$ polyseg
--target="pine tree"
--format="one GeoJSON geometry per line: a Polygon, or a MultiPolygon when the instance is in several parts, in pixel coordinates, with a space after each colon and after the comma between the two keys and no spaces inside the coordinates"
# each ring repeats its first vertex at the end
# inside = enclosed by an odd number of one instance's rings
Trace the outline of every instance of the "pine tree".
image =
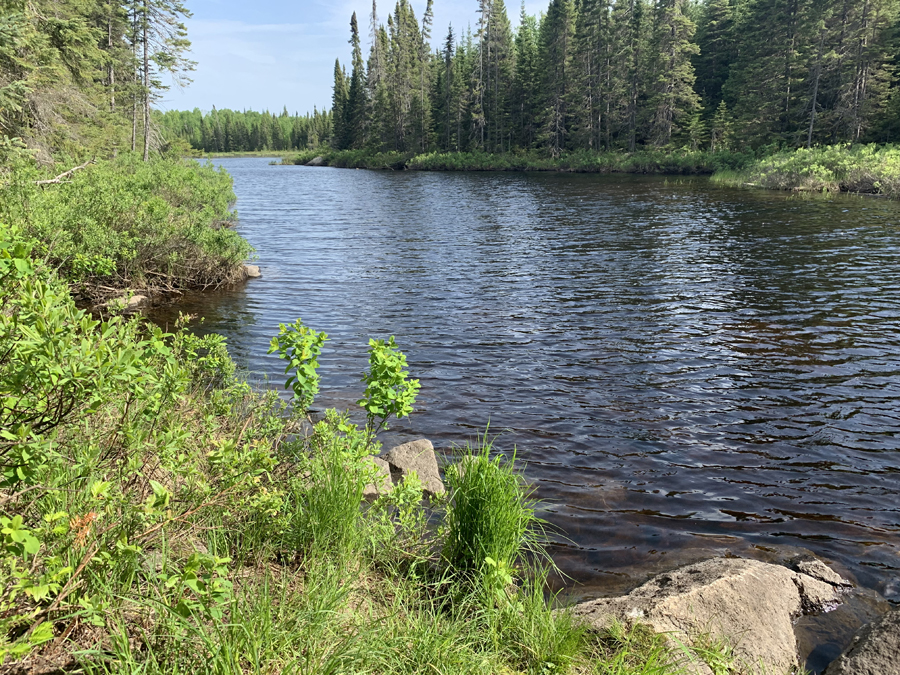
{"type": "Polygon", "coordinates": [[[537,20],[534,16],[527,15],[523,1],[520,14],[520,21],[515,40],[516,59],[511,106],[513,123],[517,131],[517,146],[530,149],[536,142],[537,138],[540,83],[540,69],[538,43],[539,35],[537,20]]]}
{"type": "MultiPolygon", "coordinates": [[[[343,138],[345,147],[357,149],[365,146],[366,142],[366,115],[367,109],[365,72],[356,13],[354,12],[351,18],[352,67],[347,92],[347,100],[341,113],[340,132],[338,128],[338,119],[335,115],[335,136],[343,138]]],[[[332,114],[336,115],[334,108],[332,114]]]]}
{"type": "Polygon", "coordinates": [[[654,56],[651,72],[651,96],[647,106],[652,112],[648,134],[651,143],[659,147],[667,146],[680,125],[686,126],[692,119],[696,131],[699,121],[693,118],[700,109],[699,97],[694,90],[695,78],[691,57],[699,53],[699,49],[692,41],[695,31],[694,23],[685,15],[684,8],[686,0],[659,0],[655,11],[654,56]]]}
{"type": "Polygon", "coordinates": [[[569,129],[567,102],[575,12],[572,0],[551,0],[547,13],[540,27],[540,49],[544,99],[541,115],[541,138],[552,157],[558,157],[565,148],[569,129]]]}
{"type": "Polygon", "coordinates": [[[335,60],[332,104],[332,112],[334,119],[333,141],[336,149],[343,149],[349,147],[346,124],[348,104],[348,90],[349,84],[347,76],[338,59],[335,60]]]}
{"type": "Polygon", "coordinates": [[[814,40],[815,26],[812,0],[747,0],[747,5],[735,16],[734,27],[737,55],[731,67],[729,77],[723,88],[723,96],[734,112],[749,141],[754,144],[776,141],[798,141],[797,133],[806,118],[803,112],[806,102],[800,95],[809,70],[805,66],[803,56],[814,40]]]}
{"type": "Polygon", "coordinates": [[[573,83],[571,105],[573,146],[594,149],[609,146],[611,101],[610,94],[612,72],[611,11],[609,0],[582,0],[577,15],[573,67],[573,83]]]}
{"type": "Polygon", "coordinates": [[[729,75],[730,68],[736,54],[733,27],[734,0],[710,0],[703,5],[698,26],[696,41],[700,52],[693,60],[696,74],[696,91],[700,96],[704,108],[709,111],[716,111],[722,98],[722,88],[729,75]]]}

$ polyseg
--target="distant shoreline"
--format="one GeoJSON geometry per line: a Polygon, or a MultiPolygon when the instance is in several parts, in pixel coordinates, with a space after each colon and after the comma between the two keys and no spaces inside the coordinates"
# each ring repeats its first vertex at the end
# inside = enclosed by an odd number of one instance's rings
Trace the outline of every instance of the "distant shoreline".
{"type": "Polygon", "coordinates": [[[840,145],[783,150],[759,158],[750,152],[670,151],[647,149],[632,153],[578,151],[555,158],[534,151],[522,153],[434,153],[417,154],[390,152],[378,153],[360,150],[335,151],[322,149],[310,150],[282,159],[282,164],[384,170],[446,171],[521,171],[610,174],[615,173],[667,175],[710,175],[712,181],[720,185],[739,188],[757,188],[810,193],[843,193],[900,199],[900,146],[870,144],[851,146],[840,145]]]}

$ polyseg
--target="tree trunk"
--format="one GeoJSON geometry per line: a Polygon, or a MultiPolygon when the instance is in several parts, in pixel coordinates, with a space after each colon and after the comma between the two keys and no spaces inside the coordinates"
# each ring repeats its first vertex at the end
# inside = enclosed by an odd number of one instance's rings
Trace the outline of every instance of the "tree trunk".
{"type": "Polygon", "coordinates": [[[142,42],[143,54],[143,107],[144,129],[143,158],[145,162],[149,160],[150,132],[150,89],[149,46],[148,32],[149,14],[149,0],[143,0],[142,42]]]}
{"type": "Polygon", "coordinates": [[[807,145],[807,149],[811,148],[812,139],[816,115],[817,98],[820,80],[822,55],[825,35],[825,29],[823,25],[820,34],[820,39],[818,47],[815,73],[814,86],[812,97],[810,121],[808,132],[807,145]]]}
{"type": "Polygon", "coordinates": [[[110,88],[110,111],[115,112],[116,103],[115,100],[115,77],[114,62],[112,56],[113,39],[112,38],[112,15],[108,19],[108,51],[109,55],[108,78],[108,84],[110,88]]]}

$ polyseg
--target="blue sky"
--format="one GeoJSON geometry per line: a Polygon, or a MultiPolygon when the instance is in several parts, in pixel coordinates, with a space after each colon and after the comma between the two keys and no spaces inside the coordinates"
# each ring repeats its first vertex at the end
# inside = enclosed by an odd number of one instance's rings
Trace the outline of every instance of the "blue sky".
{"type": "MultiPolygon", "coordinates": [[[[368,54],[368,30],[371,0],[296,0],[292,2],[281,0],[188,0],[187,5],[194,15],[187,23],[190,38],[193,44],[192,57],[198,63],[192,84],[182,90],[171,89],[157,105],[162,109],[224,108],[281,111],[285,105],[291,113],[311,111],[313,107],[330,107],[334,60],[349,61],[349,24],[351,13],[357,12],[364,44],[364,55],[368,54]]],[[[434,0],[435,27],[431,44],[438,45],[451,21],[457,34],[476,22],[477,0],[434,0]]],[[[377,9],[382,23],[397,0],[381,0],[377,9]]],[[[516,26],[520,8],[518,0],[507,0],[510,19],[516,26]]],[[[546,7],[546,0],[525,2],[529,13],[537,13],[546,7]]],[[[426,0],[411,0],[416,16],[421,19],[426,0]]]]}

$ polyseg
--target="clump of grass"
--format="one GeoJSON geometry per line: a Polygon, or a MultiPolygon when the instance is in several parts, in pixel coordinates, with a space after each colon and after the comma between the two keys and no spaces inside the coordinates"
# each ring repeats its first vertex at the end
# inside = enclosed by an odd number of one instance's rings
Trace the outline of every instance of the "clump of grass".
{"type": "Polygon", "coordinates": [[[351,425],[346,415],[329,409],[325,419],[317,424],[310,439],[310,450],[298,449],[303,459],[295,467],[297,473],[291,478],[286,507],[291,519],[284,543],[290,549],[304,552],[312,556],[331,556],[343,561],[362,547],[360,505],[369,474],[363,460],[368,454],[366,433],[351,425]]]}
{"type": "Polygon", "coordinates": [[[466,573],[479,573],[489,568],[501,572],[512,569],[522,553],[539,551],[543,533],[543,522],[535,515],[534,502],[522,477],[515,469],[515,457],[510,462],[500,455],[491,456],[492,442],[485,436],[477,450],[467,446],[459,462],[447,469],[446,478],[451,496],[445,518],[446,533],[442,550],[442,558],[447,568],[466,573]]]}
{"type": "Polygon", "coordinates": [[[666,641],[665,636],[657,634],[646,625],[636,624],[629,626],[619,623],[613,623],[604,631],[596,635],[592,645],[593,657],[596,664],[595,672],[599,675],[675,675],[684,672],[677,662],[677,656],[666,641]]]}

